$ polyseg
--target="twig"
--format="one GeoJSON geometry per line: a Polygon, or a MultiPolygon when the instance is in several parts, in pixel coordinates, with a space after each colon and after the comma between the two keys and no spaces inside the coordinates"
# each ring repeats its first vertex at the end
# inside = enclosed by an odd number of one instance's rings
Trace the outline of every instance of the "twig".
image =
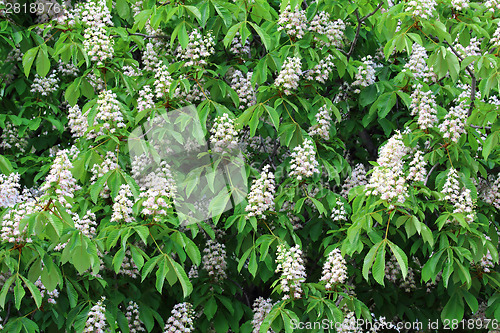
{"type": "Polygon", "coordinates": [[[349,60],[352,55],[355,46],[360,33],[362,23],[368,18],[373,15],[381,8],[384,3],[385,2],[381,2],[376,8],[374,11],[366,15],[360,19],[358,9],[355,10],[355,15],[357,19],[358,23],[357,30],[349,51],[347,54],[347,60],[349,60]]]}
{"type": "Polygon", "coordinates": [[[424,182],[424,186],[426,186],[429,178],[431,174],[434,170],[439,164],[440,163],[436,163],[431,169],[427,175],[424,182]]]}
{"type": "Polygon", "coordinates": [[[11,303],[9,300],[8,305],[6,315],[3,322],[3,326],[5,326],[10,316],[11,307],[11,303]]]}
{"type": "MultiPolygon", "coordinates": [[[[470,116],[474,107],[475,102],[476,86],[477,81],[474,73],[468,65],[466,68],[471,77],[471,93],[470,98],[471,102],[468,113],[468,117],[470,116]]],[[[450,45],[445,39],[444,42],[457,57],[461,63],[463,59],[459,53],[455,50],[452,45],[450,45]]]]}
{"type": "Polygon", "coordinates": [[[491,130],[492,127],[490,126],[482,126],[472,125],[468,125],[471,127],[477,129],[482,129],[491,130]]]}
{"type": "MultiPolygon", "coordinates": [[[[170,39],[170,37],[166,35],[149,35],[141,33],[131,33],[127,28],[126,30],[129,36],[138,36],[146,38],[155,39],[170,39]]],[[[112,35],[112,37],[122,37],[119,35],[112,35]]]]}

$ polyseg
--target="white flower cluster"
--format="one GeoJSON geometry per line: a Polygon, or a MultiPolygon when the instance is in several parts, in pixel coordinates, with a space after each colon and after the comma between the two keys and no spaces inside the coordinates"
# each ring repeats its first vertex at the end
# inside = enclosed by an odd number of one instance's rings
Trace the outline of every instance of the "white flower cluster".
{"type": "Polygon", "coordinates": [[[424,83],[436,82],[437,76],[434,71],[429,68],[426,62],[428,58],[427,52],[425,48],[416,43],[414,43],[412,47],[412,52],[409,61],[405,65],[402,72],[407,72],[411,73],[414,78],[418,80],[421,79],[424,83]]]}
{"type": "Polygon", "coordinates": [[[41,191],[45,192],[53,187],[60,203],[67,208],[71,208],[71,205],[66,201],[65,197],[74,198],[74,192],[80,189],[80,187],[77,183],[76,179],[72,176],[71,169],[74,168],[70,159],[71,151],[66,149],[58,152],[44,184],[41,186],[41,191]]]}
{"type": "Polygon", "coordinates": [[[6,122],[5,127],[1,136],[0,137],[0,148],[5,149],[11,149],[14,147],[16,151],[23,153],[25,152],[28,142],[26,137],[19,137],[19,132],[17,128],[10,122],[6,122]]]}
{"type": "MultiPolygon", "coordinates": [[[[36,23],[47,23],[57,15],[61,10],[61,6],[58,1],[54,0],[36,0],[33,2],[35,10],[34,11],[37,16],[36,23]]],[[[30,10],[31,12],[31,7],[30,10]]]]}
{"type": "Polygon", "coordinates": [[[164,329],[164,333],[179,333],[181,332],[186,333],[190,333],[194,331],[194,319],[195,315],[193,307],[191,303],[185,302],[176,304],[172,310],[172,314],[168,319],[164,329]]]}
{"type": "Polygon", "coordinates": [[[126,126],[124,122],[120,104],[117,99],[117,95],[109,90],[105,90],[100,93],[97,100],[97,107],[98,111],[94,119],[93,126],[101,125],[99,129],[98,133],[94,133],[94,129],[89,132],[89,139],[105,134],[105,131],[109,131],[111,133],[115,133],[116,128],[122,128],[126,126]]]}
{"type": "Polygon", "coordinates": [[[250,50],[249,41],[246,41],[244,46],[239,32],[240,31],[236,32],[235,36],[232,41],[231,44],[230,52],[236,55],[243,56],[243,55],[248,56],[250,56],[250,50]]]}
{"type": "Polygon", "coordinates": [[[481,192],[481,196],[482,200],[500,210],[500,172],[495,179],[492,175],[488,178],[488,182],[485,181],[485,186],[483,186],[483,190],[481,192]]]}
{"type": "MultiPolygon", "coordinates": [[[[462,46],[462,45],[459,41],[458,35],[457,38],[454,43],[454,47],[457,52],[464,58],[468,57],[469,56],[480,56],[482,55],[481,46],[481,40],[476,37],[474,37],[470,38],[469,45],[466,47],[462,46]]],[[[451,48],[448,49],[451,51],[451,48]]]]}
{"type": "Polygon", "coordinates": [[[412,180],[417,182],[420,181],[424,182],[427,174],[427,172],[426,167],[427,163],[424,159],[423,154],[420,150],[416,150],[416,151],[413,158],[410,162],[410,167],[409,172],[407,178],[407,180],[412,180]]]}
{"type": "Polygon", "coordinates": [[[239,108],[243,110],[251,106],[256,104],[256,93],[254,88],[252,85],[251,80],[253,72],[247,72],[246,78],[240,70],[235,70],[232,76],[230,84],[231,88],[235,90],[239,98],[240,102],[239,108]]]}
{"type": "Polygon", "coordinates": [[[71,131],[74,138],[84,137],[87,131],[88,127],[88,120],[86,115],[82,114],[80,107],[76,103],[75,106],[69,108],[68,113],[68,125],[71,131]]]}
{"type": "Polygon", "coordinates": [[[347,221],[347,213],[344,206],[343,202],[339,199],[338,200],[337,198],[335,207],[332,210],[332,212],[330,218],[334,221],[347,221]]]}
{"type": "Polygon", "coordinates": [[[316,159],[315,154],[315,149],[311,140],[309,139],[305,139],[302,145],[295,147],[291,155],[292,159],[290,169],[291,169],[290,176],[296,176],[297,180],[301,180],[304,178],[310,177],[319,172],[318,168],[319,164],[316,159]]]}
{"type": "Polygon", "coordinates": [[[347,278],[347,271],[346,262],[341,253],[340,249],[335,249],[330,252],[325,262],[323,267],[322,276],[320,280],[326,282],[325,288],[328,290],[332,289],[334,285],[339,284],[343,284],[347,278]]]}
{"type": "Polygon", "coordinates": [[[498,0],[488,0],[484,2],[484,4],[488,10],[489,11],[493,13],[498,10],[500,10],[500,1],[498,0]]]}
{"type": "Polygon", "coordinates": [[[9,175],[0,174],[0,208],[12,207],[19,201],[20,189],[20,175],[17,173],[12,173],[9,175]]]}
{"type": "MultiPolygon", "coordinates": [[[[362,58],[361,60],[363,63],[360,67],[359,65],[357,72],[355,76],[355,80],[352,84],[352,86],[367,87],[375,83],[376,80],[375,71],[376,64],[372,61],[372,57],[369,55],[362,58]]],[[[360,89],[358,88],[354,90],[354,93],[360,93],[360,89]]]]}
{"type": "Polygon", "coordinates": [[[78,76],[79,71],[78,67],[73,64],[72,62],[66,63],[65,63],[61,60],[59,60],[57,69],[60,74],[66,76],[78,76]]]}
{"type": "Polygon", "coordinates": [[[446,181],[441,192],[441,193],[445,194],[444,200],[446,200],[450,202],[454,205],[454,209],[453,213],[460,213],[464,214],[465,221],[470,224],[474,219],[474,210],[475,204],[472,199],[470,189],[466,188],[461,188],[459,181],[459,176],[457,170],[452,167],[449,171],[446,181]]]}
{"type": "Polygon", "coordinates": [[[328,39],[328,42],[323,41],[315,36],[315,41],[319,43],[323,46],[329,47],[334,46],[340,49],[343,45],[344,31],[346,27],[344,22],[340,19],[332,22],[330,19],[330,13],[323,11],[321,11],[314,17],[310,23],[309,30],[317,33],[321,35],[325,35],[328,39]]]}
{"type": "Polygon", "coordinates": [[[154,82],[156,98],[161,99],[166,99],[170,96],[169,95],[170,88],[172,84],[172,78],[168,70],[166,65],[162,65],[162,66],[158,68],[155,74],[155,82],[154,82]]]}
{"type": "MultiPolygon", "coordinates": [[[[90,180],[91,184],[95,184],[98,180],[100,178],[110,171],[114,170],[119,168],[119,166],[116,161],[117,161],[117,157],[112,151],[107,151],[105,158],[101,164],[94,164],[91,170],[92,174],[93,174],[90,180]]],[[[106,184],[100,194],[104,198],[109,198],[109,193],[110,191],[108,185],[106,184]]]]}
{"type": "Polygon", "coordinates": [[[452,7],[456,10],[459,11],[469,8],[469,1],[467,0],[451,0],[452,7]]]}
{"type": "Polygon", "coordinates": [[[70,1],[64,1],[60,6],[60,11],[54,18],[56,24],[61,25],[67,26],[71,27],[75,25],[75,22],[76,18],[80,17],[81,8],[78,6],[74,8],[72,6],[70,1]]]}
{"type": "MultiPolygon", "coordinates": [[[[495,266],[490,250],[488,249],[486,253],[481,259],[479,263],[479,265],[484,273],[489,273],[494,266],[495,266]]],[[[486,239],[490,241],[491,241],[491,238],[489,236],[485,236],[486,239]]]]}
{"type": "Polygon", "coordinates": [[[32,84],[30,92],[35,93],[39,93],[43,96],[47,96],[51,93],[55,91],[59,88],[59,81],[55,72],[53,72],[45,77],[41,77],[36,73],[32,84]]]}
{"type": "Polygon", "coordinates": [[[275,81],[275,85],[279,88],[283,88],[286,95],[290,95],[294,92],[292,91],[297,89],[299,85],[300,76],[302,75],[301,64],[301,60],[297,57],[288,57],[283,64],[282,68],[278,76],[275,81]]]}
{"type": "Polygon", "coordinates": [[[359,163],[358,163],[352,171],[351,175],[348,176],[345,180],[342,186],[341,194],[344,198],[348,199],[348,194],[351,189],[358,186],[362,186],[367,184],[366,175],[366,170],[363,164],[359,163]]]}
{"type": "Polygon", "coordinates": [[[310,127],[308,134],[311,136],[317,135],[325,140],[329,140],[330,134],[329,132],[330,130],[332,120],[330,115],[330,111],[325,104],[320,108],[318,112],[315,116],[318,123],[310,127]]]}
{"type": "Polygon", "coordinates": [[[161,161],[158,172],[151,172],[144,181],[146,185],[141,188],[140,198],[146,198],[142,203],[143,210],[140,212],[145,215],[152,215],[155,221],[159,221],[161,217],[167,215],[167,210],[171,208],[175,198],[176,188],[170,168],[170,166],[165,161],[161,161]]]}
{"type": "Polygon", "coordinates": [[[315,65],[315,66],[312,70],[306,71],[306,80],[315,80],[321,83],[325,83],[335,68],[335,66],[333,62],[334,58],[330,53],[325,58],[320,60],[319,64],[315,65]]]}
{"type": "Polygon", "coordinates": [[[106,330],[106,320],[105,316],[106,308],[104,302],[106,298],[103,295],[100,300],[91,308],[87,316],[87,319],[83,333],[91,333],[89,332],[104,333],[106,330]]]}
{"type": "Polygon", "coordinates": [[[180,45],[177,51],[181,53],[180,54],[181,59],[186,60],[185,66],[195,66],[193,65],[201,66],[207,64],[206,58],[210,56],[215,52],[214,48],[215,44],[214,38],[210,32],[204,37],[203,37],[198,30],[193,30],[189,36],[189,41],[187,46],[185,50],[181,50],[180,45]]]}
{"type": "Polygon", "coordinates": [[[266,215],[264,213],[267,211],[274,211],[274,202],[275,184],[274,175],[270,170],[269,172],[270,165],[266,165],[260,175],[260,179],[253,180],[249,195],[248,196],[248,204],[245,209],[246,212],[248,212],[247,219],[252,216],[255,216],[259,218],[266,219],[266,215]]]}
{"type": "Polygon", "coordinates": [[[160,55],[161,49],[163,44],[157,39],[152,39],[152,41],[147,42],[144,50],[142,54],[143,69],[146,71],[156,71],[161,64],[160,55]]]}
{"type": "Polygon", "coordinates": [[[302,11],[298,5],[292,13],[290,5],[286,5],[288,6],[280,13],[278,21],[278,31],[284,30],[290,37],[300,39],[304,36],[304,34],[307,29],[307,20],[304,9],[302,11]]]}
{"type": "MultiPolygon", "coordinates": [[[[407,275],[405,280],[403,280],[402,275],[401,269],[395,257],[391,256],[390,260],[386,262],[385,269],[385,276],[389,281],[398,285],[402,289],[409,293],[417,288],[415,280],[415,275],[414,271],[412,267],[408,267],[407,275]]],[[[417,262],[419,260],[413,260],[417,262]]]]}
{"type": "Polygon", "coordinates": [[[141,112],[146,110],[150,110],[154,108],[155,104],[153,100],[154,97],[151,89],[149,85],[146,85],[142,87],[142,88],[139,92],[139,97],[137,100],[138,105],[137,106],[137,112],[141,112]]]}
{"type": "Polygon", "coordinates": [[[106,26],[113,26],[113,22],[111,20],[111,14],[108,8],[105,0],[98,0],[96,1],[89,1],[84,4],[84,7],[81,13],[81,20],[85,25],[83,46],[88,55],[91,57],[91,60],[97,62],[97,65],[102,65],[104,61],[113,57],[114,50],[113,49],[114,41],[107,33],[106,26]]]}
{"type": "Polygon", "coordinates": [[[433,18],[436,5],[436,0],[412,0],[407,3],[405,8],[405,12],[411,12],[412,16],[421,19],[428,19],[433,18]]]}
{"type": "Polygon", "coordinates": [[[457,99],[454,100],[455,106],[451,107],[449,111],[445,116],[443,121],[438,127],[439,131],[443,134],[443,138],[447,138],[454,142],[458,142],[459,139],[462,134],[465,133],[465,126],[468,116],[468,108],[470,104],[470,96],[471,90],[470,86],[460,86],[463,90],[457,99]]]}
{"type": "Polygon", "coordinates": [[[203,251],[202,263],[203,267],[207,272],[210,278],[217,282],[224,280],[227,276],[225,271],[227,266],[225,245],[220,243],[215,240],[209,239],[203,251]]]}
{"type": "Polygon", "coordinates": [[[344,320],[341,325],[336,326],[336,329],[337,333],[362,333],[362,331],[353,311],[347,311],[344,315],[344,320]]]}
{"type": "MultiPolygon", "coordinates": [[[[253,329],[252,333],[259,333],[262,324],[265,318],[269,313],[273,307],[273,303],[271,299],[266,299],[260,296],[253,302],[253,314],[252,325],[253,329]]],[[[266,333],[273,333],[273,330],[269,329],[266,333]]]]}
{"type": "Polygon", "coordinates": [[[47,302],[51,304],[55,304],[57,303],[56,299],[57,299],[59,295],[59,292],[56,287],[55,289],[51,291],[47,291],[46,287],[43,284],[40,278],[38,278],[38,280],[34,283],[36,287],[38,287],[40,291],[42,299],[43,297],[44,299],[45,293],[48,297],[47,302]]]}
{"type": "Polygon", "coordinates": [[[276,262],[278,263],[276,270],[276,272],[281,272],[280,283],[282,292],[284,293],[283,300],[292,298],[293,299],[301,298],[302,292],[302,288],[301,284],[306,281],[306,273],[304,263],[302,257],[302,252],[299,245],[289,248],[288,250],[286,244],[281,244],[278,246],[276,262]]]}
{"type": "Polygon", "coordinates": [[[408,194],[407,191],[407,186],[403,172],[403,157],[408,153],[408,149],[403,142],[401,133],[397,132],[388,141],[382,148],[377,159],[378,166],[375,167],[366,188],[366,195],[380,195],[381,199],[391,203],[391,207],[394,202],[404,203],[408,194]]]}
{"type": "Polygon", "coordinates": [[[234,126],[234,122],[226,112],[221,116],[216,118],[214,126],[210,130],[211,135],[210,138],[210,142],[212,150],[217,153],[225,153],[230,152],[238,147],[238,132],[234,126]]]}
{"type": "Polygon", "coordinates": [[[119,191],[118,195],[115,197],[113,207],[113,212],[110,222],[118,222],[123,221],[126,223],[133,221],[132,213],[132,209],[133,203],[130,197],[134,197],[128,184],[122,184],[119,191]]]}
{"type": "Polygon", "coordinates": [[[413,116],[418,115],[418,124],[421,130],[425,130],[431,128],[436,124],[437,120],[436,102],[431,90],[423,91],[423,86],[419,82],[411,96],[412,100],[410,107],[412,117],[413,116]]]}
{"type": "Polygon", "coordinates": [[[9,209],[2,218],[1,223],[0,239],[4,242],[16,243],[26,242],[31,243],[32,239],[25,234],[25,230],[19,231],[19,225],[22,219],[33,213],[41,211],[42,207],[36,204],[35,199],[29,196],[24,196],[24,197],[17,207],[9,209]]]}
{"type": "Polygon", "coordinates": [[[490,43],[493,44],[494,47],[500,47],[500,21],[499,21],[496,29],[493,35],[493,38],[490,39],[490,43]]]}
{"type": "Polygon", "coordinates": [[[134,279],[141,276],[138,268],[134,262],[130,250],[126,250],[125,253],[124,259],[121,265],[120,269],[117,274],[122,274],[130,277],[134,279]]]}
{"type": "Polygon", "coordinates": [[[137,303],[133,301],[130,301],[127,306],[125,316],[127,320],[129,329],[129,332],[132,333],[144,332],[146,331],[143,325],[143,323],[139,318],[140,313],[139,310],[137,303]]]}
{"type": "Polygon", "coordinates": [[[100,77],[102,76],[98,76],[93,73],[89,73],[91,74],[88,74],[87,79],[89,83],[94,89],[96,92],[100,92],[104,90],[106,86],[104,80],[100,77]]]}
{"type": "Polygon", "coordinates": [[[81,219],[77,213],[73,213],[73,219],[75,227],[78,230],[84,235],[89,238],[93,238],[95,236],[96,232],[97,223],[95,214],[88,210],[84,216],[81,219]]]}
{"type": "Polygon", "coordinates": [[[122,68],[123,74],[124,76],[133,77],[137,77],[141,75],[140,70],[132,66],[128,65],[124,65],[122,68]]]}

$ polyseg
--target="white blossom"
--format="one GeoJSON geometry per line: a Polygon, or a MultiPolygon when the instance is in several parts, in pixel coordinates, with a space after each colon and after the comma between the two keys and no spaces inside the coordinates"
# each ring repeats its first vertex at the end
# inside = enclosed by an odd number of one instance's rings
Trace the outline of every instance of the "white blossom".
{"type": "MultiPolygon", "coordinates": [[[[252,325],[253,329],[252,333],[259,333],[260,328],[265,318],[269,313],[273,307],[273,303],[271,299],[266,299],[260,296],[253,302],[253,314],[252,325]]],[[[266,333],[275,333],[270,328],[266,333]]]]}
{"type": "Polygon", "coordinates": [[[220,243],[215,240],[209,239],[206,244],[205,248],[203,250],[202,264],[204,269],[208,274],[210,278],[217,282],[221,281],[227,278],[226,270],[227,266],[225,245],[220,243]]]}
{"type": "Polygon", "coordinates": [[[334,58],[330,53],[326,57],[320,60],[319,64],[315,65],[315,66],[312,70],[306,71],[306,80],[315,80],[321,83],[325,83],[335,68],[335,66],[333,62],[334,58]]]}
{"type": "Polygon", "coordinates": [[[367,184],[365,167],[362,165],[364,164],[358,163],[352,172],[345,180],[342,186],[342,189],[341,194],[344,198],[348,199],[348,194],[351,189],[358,186],[362,186],[367,184]]]}
{"type": "Polygon", "coordinates": [[[325,105],[320,108],[318,112],[315,116],[318,123],[310,127],[308,135],[312,136],[317,135],[325,140],[329,140],[330,134],[329,133],[332,121],[330,114],[330,110],[325,105]]]}
{"type": "Polygon", "coordinates": [[[415,42],[412,47],[412,52],[409,61],[405,65],[402,72],[408,72],[417,80],[421,80],[426,83],[436,82],[437,76],[431,68],[427,65],[427,61],[428,57],[426,49],[415,42]]]}
{"type": "Polygon", "coordinates": [[[118,195],[115,197],[113,207],[113,212],[110,222],[116,222],[123,221],[127,223],[133,221],[132,212],[133,201],[129,198],[133,196],[129,184],[122,184],[119,191],[118,195]]]}
{"type": "Polygon", "coordinates": [[[338,284],[342,284],[346,281],[347,277],[347,271],[346,262],[341,253],[339,249],[335,249],[330,252],[325,262],[323,267],[322,276],[320,280],[326,282],[325,288],[330,291],[334,285],[338,284]]]}
{"type": "Polygon", "coordinates": [[[131,333],[145,332],[146,330],[144,326],[143,327],[143,323],[139,318],[140,313],[137,303],[131,300],[128,304],[125,315],[126,318],[128,323],[129,331],[131,333]]]}
{"type": "Polygon", "coordinates": [[[251,80],[252,76],[252,72],[248,72],[245,76],[240,70],[235,70],[232,76],[231,81],[231,85],[230,83],[231,88],[235,90],[239,98],[240,102],[239,108],[243,110],[251,106],[256,104],[256,93],[255,89],[252,85],[251,80]]]}
{"type": "Polygon", "coordinates": [[[12,207],[19,201],[20,197],[20,177],[19,173],[12,173],[9,175],[0,174],[0,208],[12,207]]]}
{"type": "Polygon", "coordinates": [[[408,172],[407,180],[420,181],[424,182],[427,174],[426,166],[427,164],[423,157],[423,153],[419,150],[417,150],[414,154],[414,156],[409,165],[410,165],[409,174],[408,172]]]}
{"type": "Polygon", "coordinates": [[[274,202],[275,184],[274,175],[270,170],[270,165],[266,165],[260,175],[260,178],[253,181],[250,191],[248,195],[248,204],[245,209],[246,212],[248,212],[247,218],[254,216],[259,218],[266,219],[266,215],[264,213],[267,211],[274,211],[274,202]]]}
{"type": "Polygon", "coordinates": [[[435,0],[412,0],[407,3],[405,7],[405,11],[410,13],[414,17],[421,19],[428,19],[433,18],[436,5],[435,0]]]}
{"type": "Polygon", "coordinates": [[[102,333],[106,332],[107,325],[105,316],[106,308],[104,302],[106,298],[103,295],[100,300],[91,308],[87,316],[87,319],[83,333],[89,333],[91,332],[102,333]]]}
{"type": "Polygon", "coordinates": [[[299,245],[289,248],[288,250],[286,244],[279,244],[277,252],[277,257],[276,261],[278,264],[275,272],[281,272],[280,283],[283,294],[283,300],[292,298],[293,299],[301,298],[302,294],[302,283],[304,283],[306,278],[305,266],[302,257],[302,252],[299,245]]]}
{"type": "Polygon", "coordinates": [[[250,56],[250,50],[249,41],[246,41],[244,46],[239,32],[240,31],[237,31],[231,43],[230,52],[236,55],[243,56],[243,55],[248,56],[250,56]]]}
{"type": "Polygon", "coordinates": [[[301,60],[297,57],[288,57],[283,64],[282,68],[278,76],[275,81],[275,86],[282,89],[286,95],[292,95],[293,91],[298,89],[300,77],[302,75],[301,64],[301,60]]]}
{"type": "Polygon", "coordinates": [[[88,124],[87,113],[82,114],[81,110],[78,104],[75,104],[75,106],[69,108],[68,113],[68,125],[74,138],[84,137],[86,133],[88,128],[88,124]]]}
{"type": "Polygon", "coordinates": [[[214,49],[215,43],[214,39],[210,31],[206,36],[202,36],[198,30],[193,30],[189,36],[189,41],[187,46],[185,50],[182,50],[179,45],[178,51],[182,60],[187,60],[184,66],[191,66],[195,65],[199,66],[206,65],[207,63],[206,59],[214,53],[214,49]]]}
{"type": "Polygon", "coordinates": [[[238,133],[234,126],[234,122],[226,112],[221,116],[216,118],[214,126],[210,130],[211,135],[210,138],[210,143],[213,151],[217,153],[225,153],[230,152],[238,147],[238,133]]]}
{"type": "Polygon", "coordinates": [[[300,39],[303,37],[307,29],[307,19],[304,10],[301,10],[299,6],[292,12],[290,5],[286,5],[288,6],[280,13],[278,21],[278,31],[284,30],[290,37],[300,39]]]}
{"type": "Polygon", "coordinates": [[[164,333],[190,333],[194,331],[194,319],[195,315],[193,307],[190,303],[185,302],[176,304],[172,310],[171,316],[168,319],[164,329],[164,333]]]}
{"type": "Polygon", "coordinates": [[[295,176],[298,180],[302,180],[304,178],[311,177],[315,174],[320,173],[318,168],[319,164],[316,159],[315,154],[315,150],[312,141],[309,139],[305,139],[303,143],[295,148],[291,155],[292,159],[290,169],[291,169],[290,176],[295,176]]]}
{"type": "Polygon", "coordinates": [[[35,93],[39,93],[43,96],[46,96],[55,91],[59,88],[59,81],[57,75],[54,71],[45,77],[41,77],[36,73],[32,84],[30,92],[35,93]]]}
{"type": "MultiPolygon", "coordinates": [[[[355,76],[355,80],[352,84],[352,86],[367,87],[375,83],[376,79],[375,72],[375,64],[372,60],[372,57],[369,55],[360,59],[363,63],[360,67],[359,65],[357,72],[355,76]]],[[[356,93],[360,93],[360,89],[358,88],[353,91],[356,93]]]]}
{"type": "Polygon", "coordinates": [[[423,87],[419,82],[411,96],[412,100],[410,107],[412,116],[418,115],[418,121],[419,127],[423,130],[433,127],[437,121],[437,106],[433,95],[431,90],[425,91],[427,92],[422,91],[423,87]]]}

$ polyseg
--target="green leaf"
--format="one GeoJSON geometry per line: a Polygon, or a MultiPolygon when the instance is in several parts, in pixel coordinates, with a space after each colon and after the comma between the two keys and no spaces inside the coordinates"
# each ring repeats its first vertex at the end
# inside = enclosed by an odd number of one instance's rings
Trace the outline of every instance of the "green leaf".
{"type": "Polygon", "coordinates": [[[207,318],[207,320],[211,320],[217,311],[217,305],[215,297],[211,296],[208,300],[204,305],[204,312],[207,318]]]}
{"type": "Polygon", "coordinates": [[[117,0],[115,4],[116,9],[119,16],[124,19],[127,19],[130,14],[130,9],[128,5],[127,0],[117,0]]]}
{"type": "Polygon", "coordinates": [[[123,247],[119,247],[121,248],[118,250],[113,258],[112,262],[115,273],[119,273],[118,272],[120,269],[123,262],[125,256],[125,252],[123,247]]]}
{"type": "Polygon", "coordinates": [[[142,282],[156,265],[161,258],[162,260],[162,255],[159,255],[152,258],[145,263],[142,269],[142,278],[141,282],[142,282]]]}
{"type": "Polygon", "coordinates": [[[255,277],[257,272],[258,264],[257,266],[256,252],[254,249],[251,253],[250,260],[249,259],[248,269],[251,274],[255,277]]]}
{"type": "Polygon", "coordinates": [[[256,24],[252,22],[249,22],[250,24],[255,30],[259,36],[263,43],[266,49],[266,50],[270,51],[272,48],[272,40],[270,36],[260,27],[256,24]]]}
{"type": "Polygon", "coordinates": [[[29,49],[23,56],[22,63],[23,65],[25,76],[28,77],[31,69],[31,67],[40,48],[40,46],[29,49]]]}
{"type": "Polygon", "coordinates": [[[21,303],[21,302],[25,294],[25,291],[22,285],[21,279],[18,276],[16,279],[16,283],[14,289],[15,306],[19,311],[21,303]]]}
{"type": "Polygon", "coordinates": [[[144,243],[146,245],[147,245],[147,241],[149,234],[149,228],[146,226],[135,226],[134,229],[144,243]]]}
{"type": "Polygon", "coordinates": [[[9,293],[9,290],[16,277],[16,275],[11,275],[6,281],[2,287],[0,294],[0,305],[3,309],[5,306],[5,301],[6,297],[9,293]]]}
{"type": "Polygon", "coordinates": [[[183,292],[183,296],[186,297],[190,295],[193,289],[193,287],[183,267],[178,263],[170,259],[173,263],[173,267],[178,279],[181,284],[181,285],[183,292]]]}
{"type": "Polygon", "coordinates": [[[442,321],[450,321],[455,320],[459,323],[462,319],[464,314],[464,305],[462,297],[460,297],[458,293],[455,292],[450,298],[447,303],[444,307],[441,313],[441,317],[442,321]]]}
{"type": "Polygon", "coordinates": [[[9,175],[13,170],[12,166],[10,162],[7,158],[2,155],[0,155],[0,171],[4,174],[9,175]]]}
{"type": "Polygon", "coordinates": [[[395,244],[388,240],[388,243],[401,269],[402,274],[405,281],[408,270],[408,259],[404,251],[399,247],[395,244]]]}
{"type": "Polygon", "coordinates": [[[368,274],[371,267],[375,259],[375,256],[380,246],[384,241],[383,240],[379,242],[375,244],[374,244],[365,257],[363,263],[362,273],[364,278],[368,281],[368,274]]]}
{"type": "Polygon", "coordinates": [[[46,47],[42,47],[38,53],[37,59],[36,62],[36,70],[38,75],[42,77],[45,77],[48,73],[50,69],[50,61],[48,56],[47,49],[46,47]]]}
{"type": "Polygon", "coordinates": [[[29,290],[31,294],[35,301],[37,307],[40,308],[42,301],[42,297],[39,289],[30,281],[21,275],[19,275],[29,290]]]}
{"type": "Polygon", "coordinates": [[[82,274],[88,269],[89,269],[91,264],[90,255],[86,250],[83,245],[75,248],[72,252],[73,254],[72,259],[72,263],[79,273],[82,274]]]}
{"type": "Polygon", "coordinates": [[[68,297],[69,302],[71,307],[72,308],[76,307],[78,300],[78,294],[77,292],[70,281],[68,280],[66,280],[66,289],[68,297]]]}
{"type": "Polygon", "coordinates": [[[498,143],[498,132],[494,132],[489,135],[485,141],[483,146],[482,153],[484,159],[487,160],[493,148],[497,147],[498,143]]]}
{"type": "Polygon", "coordinates": [[[277,111],[273,108],[267,105],[265,105],[265,107],[273,124],[277,131],[279,130],[279,124],[280,116],[277,111]]]}
{"type": "Polygon", "coordinates": [[[386,241],[381,241],[383,242],[381,248],[379,247],[373,267],[373,275],[375,280],[380,284],[384,286],[385,266],[385,253],[386,241]]]}
{"type": "Polygon", "coordinates": [[[226,27],[230,27],[232,22],[232,16],[230,11],[221,5],[213,1],[210,3],[212,3],[219,16],[221,17],[226,27]]]}
{"type": "Polygon", "coordinates": [[[167,261],[164,257],[158,264],[158,269],[156,272],[156,283],[155,285],[157,290],[160,294],[162,293],[162,289],[164,284],[167,273],[169,269],[167,265],[167,261]]]}

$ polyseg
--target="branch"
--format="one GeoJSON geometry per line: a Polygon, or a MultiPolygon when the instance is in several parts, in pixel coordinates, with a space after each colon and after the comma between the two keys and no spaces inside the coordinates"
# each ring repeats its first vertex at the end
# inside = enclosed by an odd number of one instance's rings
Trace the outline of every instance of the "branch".
{"type": "Polygon", "coordinates": [[[482,126],[472,125],[468,125],[471,127],[477,129],[482,129],[491,130],[492,127],[490,126],[482,126]]]}
{"type": "MultiPolygon", "coordinates": [[[[138,36],[151,39],[165,39],[169,40],[170,38],[169,36],[165,35],[149,35],[141,33],[131,33],[127,28],[126,30],[129,36],[138,36]]],[[[112,35],[112,37],[120,37],[120,35],[112,35]]]]}
{"type": "MultiPolygon", "coordinates": [[[[465,67],[471,77],[471,93],[470,98],[471,102],[468,113],[468,117],[470,116],[474,107],[475,102],[476,86],[477,81],[474,72],[470,69],[469,65],[465,67]]],[[[451,50],[457,57],[461,63],[463,59],[459,53],[455,50],[456,49],[445,40],[444,42],[451,50]]]]}
{"type": "Polygon", "coordinates": [[[355,15],[357,19],[358,23],[357,30],[349,51],[347,54],[347,60],[349,60],[352,55],[355,46],[360,33],[361,27],[361,26],[366,19],[373,15],[381,8],[384,3],[385,2],[381,2],[376,8],[374,11],[368,14],[361,18],[359,18],[359,13],[357,8],[355,11],[355,15]]]}
{"type": "Polygon", "coordinates": [[[431,169],[427,175],[424,182],[424,186],[427,186],[427,183],[429,178],[431,174],[434,170],[439,164],[440,163],[436,163],[431,169]]]}

